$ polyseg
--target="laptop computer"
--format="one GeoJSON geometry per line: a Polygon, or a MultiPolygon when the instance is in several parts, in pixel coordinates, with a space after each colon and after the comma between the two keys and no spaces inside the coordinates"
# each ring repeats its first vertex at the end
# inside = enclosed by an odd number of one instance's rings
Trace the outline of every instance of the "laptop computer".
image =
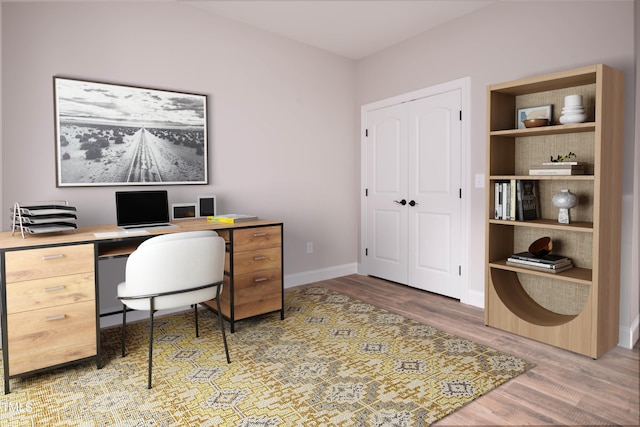
{"type": "Polygon", "coordinates": [[[116,201],[117,226],[124,230],[150,229],[178,227],[170,223],[170,221],[167,190],[152,190],[150,191],[119,191],[115,193],[116,201]]]}

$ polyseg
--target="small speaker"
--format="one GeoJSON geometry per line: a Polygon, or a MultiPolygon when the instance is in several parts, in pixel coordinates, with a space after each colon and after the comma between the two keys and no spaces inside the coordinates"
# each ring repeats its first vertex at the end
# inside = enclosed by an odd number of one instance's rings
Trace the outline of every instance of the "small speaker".
{"type": "Polygon", "coordinates": [[[197,212],[197,204],[193,203],[179,203],[175,204],[172,204],[171,214],[172,220],[177,220],[192,219],[196,218],[197,212]]]}
{"type": "Polygon", "coordinates": [[[197,203],[198,209],[198,214],[197,216],[201,218],[205,218],[209,216],[216,216],[216,196],[200,196],[197,203]]]}

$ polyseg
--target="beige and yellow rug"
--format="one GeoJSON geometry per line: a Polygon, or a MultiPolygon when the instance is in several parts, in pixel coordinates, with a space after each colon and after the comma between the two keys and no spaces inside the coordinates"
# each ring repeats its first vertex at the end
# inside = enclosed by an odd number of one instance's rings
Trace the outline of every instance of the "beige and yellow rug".
{"type": "Polygon", "coordinates": [[[0,424],[16,426],[227,426],[264,427],[287,426],[427,426],[533,366],[525,361],[319,287],[286,292],[286,317],[283,321],[275,314],[236,323],[236,333],[228,335],[232,364],[226,364],[216,315],[204,310],[200,313],[201,338],[195,338],[192,312],[158,318],[154,344],[153,390],[146,389],[148,344],[147,321],[129,325],[127,331],[127,357],[120,358],[120,327],[105,329],[102,333],[104,368],[97,370],[94,363],[83,363],[28,378],[12,379],[12,392],[0,398],[0,424]]]}

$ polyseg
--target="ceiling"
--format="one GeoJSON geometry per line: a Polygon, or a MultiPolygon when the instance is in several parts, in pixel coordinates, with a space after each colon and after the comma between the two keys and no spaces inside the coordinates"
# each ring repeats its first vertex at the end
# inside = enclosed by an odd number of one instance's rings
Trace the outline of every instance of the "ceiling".
{"type": "Polygon", "coordinates": [[[197,1],[176,0],[195,7],[319,48],[350,59],[360,59],[450,21],[491,4],[497,0],[444,0],[243,0],[201,0],[197,1]]]}
{"type": "MultiPolygon", "coordinates": [[[[307,44],[347,58],[357,60],[420,34],[433,28],[499,1],[518,1],[516,0],[134,0],[145,2],[178,2],[265,30],[272,33],[307,44]]],[[[0,2],[55,2],[61,0],[0,0],[0,2]]],[[[69,0],[79,2],[120,2],[128,0],[69,0]]]]}

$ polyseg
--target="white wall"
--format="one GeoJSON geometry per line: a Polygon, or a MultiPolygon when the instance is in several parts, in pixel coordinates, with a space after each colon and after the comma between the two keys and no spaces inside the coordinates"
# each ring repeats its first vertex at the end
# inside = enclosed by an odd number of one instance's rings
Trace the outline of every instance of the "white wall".
{"type": "MultiPolygon", "coordinates": [[[[638,259],[637,236],[632,224],[638,217],[638,191],[634,184],[635,107],[634,26],[633,2],[569,2],[499,2],[357,63],[208,14],[180,3],[125,2],[105,3],[2,3],[2,96],[0,158],[1,229],[8,230],[6,210],[16,200],[63,198],[78,206],[82,225],[115,222],[113,195],[116,188],[55,188],[52,75],[208,94],[210,115],[211,183],[206,186],[169,186],[171,202],[194,201],[199,194],[218,194],[222,211],[251,213],[285,222],[285,286],[354,271],[358,256],[359,229],[360,167],[358,112],[360,105],[467,76],[471,76],[471,167],[468,178],[485,171],[485,92],[487,84],[602,62],[625,71],[628,96],[625,101],[624,236],[636,236],[623,242],[623,253],[629,254],[633,245],[637,254],[622,260],[621,326],[627,333],[632,324],[638,327],[638,272],[631,267],[638,259]],[[314,241],[314,254],[305,254],[306,241],[314,241]]],[[[484,292],[484,193],[469,182],[471,205],[469,248],[470,292],[484,292]]],[[[119,280],[121,265],[101,270],[107,283],[119,280]]]]}
{"type": "MultiPolygon", "coordinates": [[[[638,216],[637,205],[630,204],[634,189],[634,156],[635,100],[634,5],[632,1],[612,2],[498,2],[457,20],[364,59],[357,65],[357,103],[362,105],[411,91],[467,76],[471,76],[471,145],[469,181],[466,186],[471,189],[471,209],[469,245],[468,249],[470,286],[468,292],[484,292],[484,189],[474,189],[474,174],[485,173],[486,85],[598,63],[605,63],[624,72],[626,93],[625,110],[623,189],[625,197],[623,217],[623,236],[631,236],[633,218],[638,216]]],[[[638,283],[631,278],[633,260],[626,255],[621,266],[621,331],[621,344],[628,345],[628,336],[633,318],[638,319],[638,308],[631,301],[638,301],[638,283]]],[[[622,254],[631,254],[631,239],[623,239],[622,254]]]]}
{"type": "MultiPolygon", "coordinates": [[[[66,199],[78,207],[80,225],[115,223],[114,191],[123,187],[56,188],[52,75],[204,94],[209,96],[210,185],[202,186],[168,186],[170,202],[193,202],[198,195],[217,194],[220,212],[249,213],[284,222],[285,286],[355,270],[358,215],[357,201],[358,169],[357,147],[352,142],[358,114],[354,106],[355,62],[230,21],[180,3],[147,2],[29,3],[2,3],[3,68],[2,189],[2,213],[13,203],[22,200],[66,199]],[[314,242],[314,254],[306,254],[307,241],[314,242]]],[[[123,273],[120,268],[102,272],[109,281],[117,281],[123,273]]],[[[2,230],[8,230],[8,220],[2,222],[2,230]]]]}
{"type": "Polygon", "coordinates": [[[627,321],[622,324],[631,324],[630,343],[636,343],[640,336],[640,313],[640,298],[639,294],[640,284],[640,213],[640,175],[640,120],[638,120],[638,112],[640,112],[640,64],[639,60],[640,54],[640,5],[636,0],[635,5],[635,61],[636,81],[635,104],[636,110],[635,133],[635,156],[634,181],[635,185],[632,199],[633,207],[633,214],[632,218],[633,224],[631,236],[632,241],[631,254],[632,271],[631,276],[632,292],[630,293],[629,310],[627,321]],[[633,291],[633,284],[635,284],[635,294],[633,291]]]}

